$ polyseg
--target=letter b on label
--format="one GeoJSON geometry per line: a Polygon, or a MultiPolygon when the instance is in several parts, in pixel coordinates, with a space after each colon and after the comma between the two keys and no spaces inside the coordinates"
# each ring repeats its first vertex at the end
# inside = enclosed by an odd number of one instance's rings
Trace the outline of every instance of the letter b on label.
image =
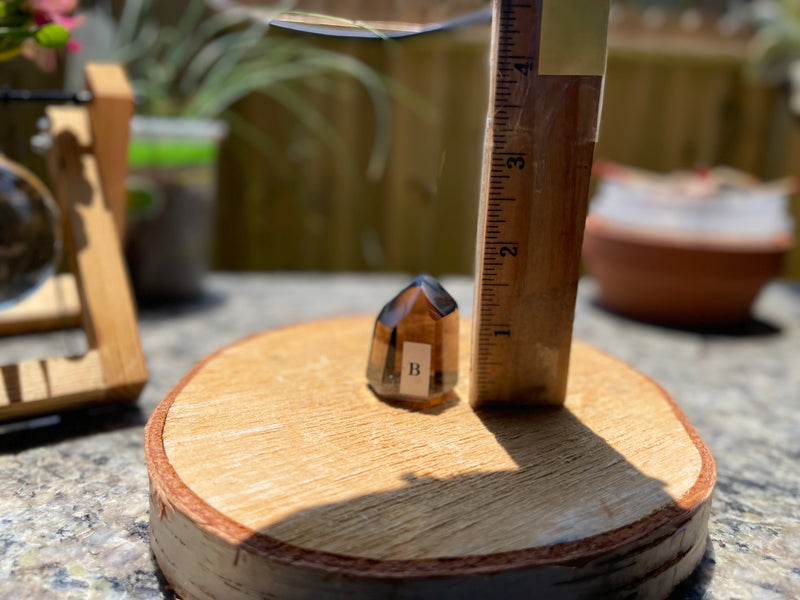
{"type": "Polygon", "coordinates": [[[404,342],[402,350],[402,361],[403,367],[401,371],[400,394],[410,396],[427,397],[429,393],[431,360],[431,345],[413,342],[404,342]]]}

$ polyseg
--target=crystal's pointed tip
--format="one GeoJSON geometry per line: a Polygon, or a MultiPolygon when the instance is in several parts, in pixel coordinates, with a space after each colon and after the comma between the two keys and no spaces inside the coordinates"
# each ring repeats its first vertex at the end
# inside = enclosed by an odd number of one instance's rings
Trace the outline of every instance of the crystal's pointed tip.
{"type": "Polygon", "coordinates": [[[437,285],[441,287],[441,285],[436,278],[427,273],[423,273],[416,276],[413,280],[411,285],[422,287],[428,285],[437,285]]]}
{"type": "Polygon", "coordinates": [[[430,275],[426,274],[420,274],[414,280],[412,285],[419,286],[425,295],[438,311],[440,315],[445,316],[455,311],[458,307],[455,300],[445,289],[437,279],[430,275]]]}
{"type": "Polygon", "coordinates": [[[418,276],[396,296],[384,306],[377,318],[379,322],[388,327],[395,327],[411,310],[422,294],[425,299],[435,310],[439,318],[449,315],[458,309],[457,303],[452,297],[434,277],[426,274],[418,276]]]}

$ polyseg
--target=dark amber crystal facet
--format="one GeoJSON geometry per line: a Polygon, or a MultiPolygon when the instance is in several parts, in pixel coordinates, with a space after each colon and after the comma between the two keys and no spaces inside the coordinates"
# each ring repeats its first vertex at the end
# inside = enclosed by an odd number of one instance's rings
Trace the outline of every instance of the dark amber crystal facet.
{"type": "Polygon", "coordinates": [[[374,391],[381,397],[420,402],[428,402],[440,397],[456,385],[458,376],[458,313],[457,304],[436,279],[427,275],[420,275],[384,307],[376,320],[367,371],[367,378],[374,391]]]}

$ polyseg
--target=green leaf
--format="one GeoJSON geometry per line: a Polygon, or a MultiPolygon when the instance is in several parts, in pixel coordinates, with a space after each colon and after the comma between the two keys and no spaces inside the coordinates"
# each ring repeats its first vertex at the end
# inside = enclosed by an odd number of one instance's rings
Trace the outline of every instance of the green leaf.
{"type": "Polygon", "coordinates": [[[65,46],[69,38],[69,33],[67,29],[57,24],[47,24],[37,30],[33,36],[37,43],[46,48],[60,49],[65,46]]]}
{"type": "Polygon", "coordinates": [[[14,58],[20,54],[22,49],[20,44],[12,47],[0,49],[0,62],[8,60],[14,58]]]}

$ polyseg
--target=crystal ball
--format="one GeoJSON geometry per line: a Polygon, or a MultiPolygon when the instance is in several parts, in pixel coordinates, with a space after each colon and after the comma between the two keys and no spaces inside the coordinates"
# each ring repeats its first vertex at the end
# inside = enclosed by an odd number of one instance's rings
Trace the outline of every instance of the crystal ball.
{"type": "Polygon", "coordinates": [[[60,215],[50,193],[44,185],[32,172],[0,155],[0,309],[6,308],[22,299],[42,284],[44,280],[54,272],[60,258],[61,244],[60,215]]]}

